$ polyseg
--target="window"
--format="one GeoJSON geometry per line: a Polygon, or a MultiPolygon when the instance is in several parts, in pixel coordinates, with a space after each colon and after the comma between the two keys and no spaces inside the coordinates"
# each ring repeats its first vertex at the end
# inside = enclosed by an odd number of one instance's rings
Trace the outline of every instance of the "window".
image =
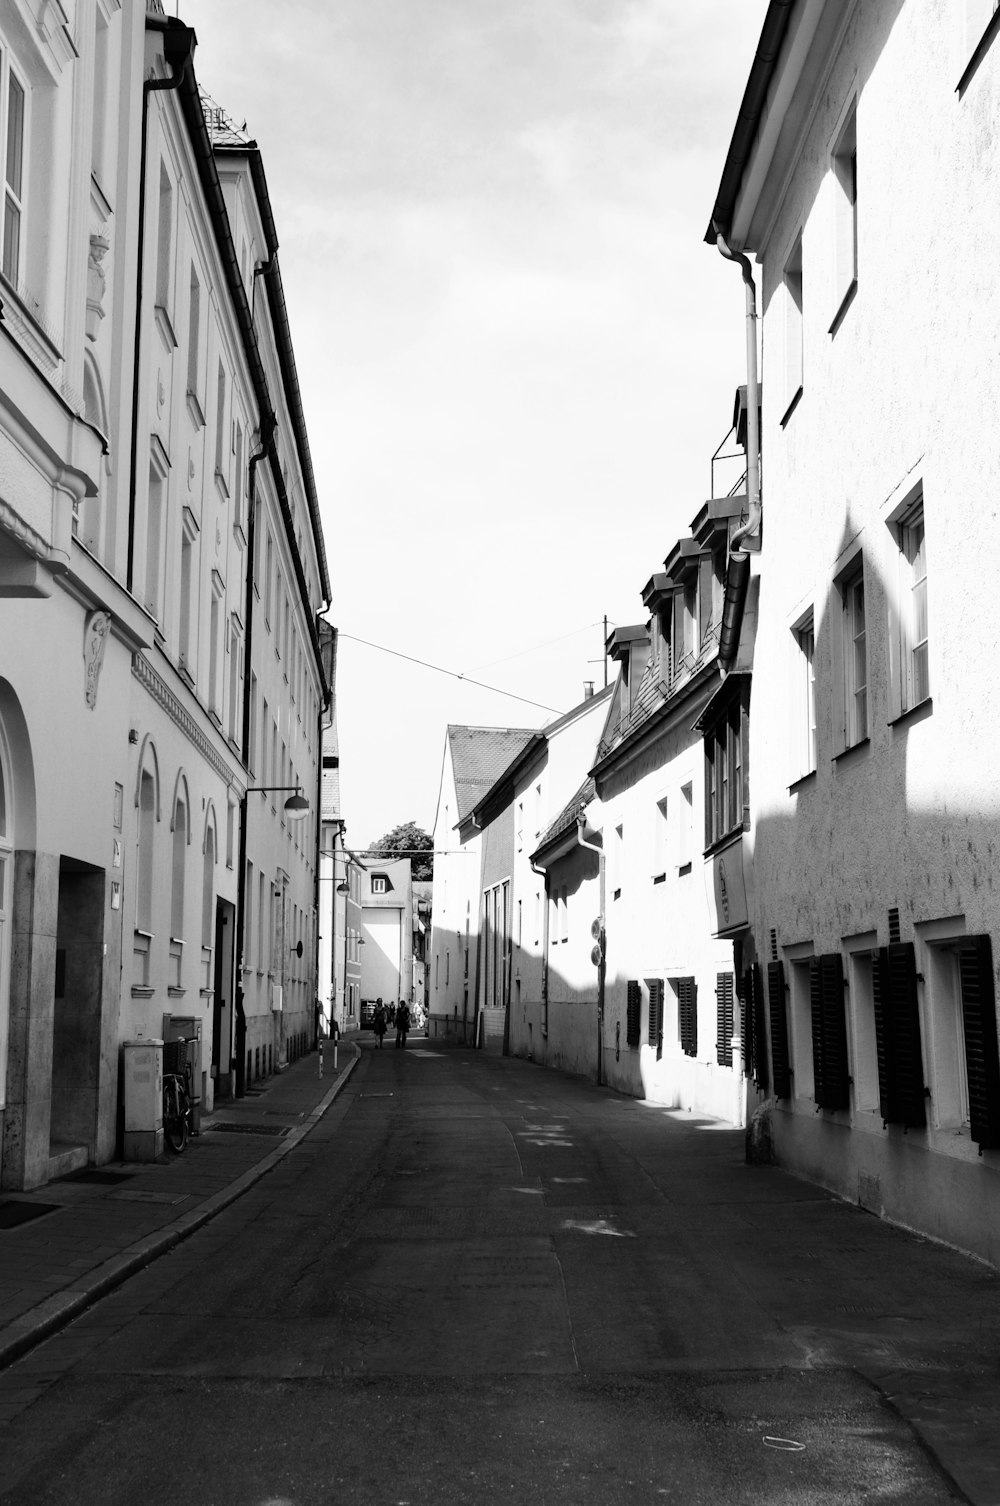
{"type": "Polygon", "coordinates": [[[817,764],[815,683],[815,637],[814,616],[811,610],[793,630],[796,652],[794,710],[796,721],[793,752],[795,778],[801,778],[815,771],[817,764]]]}
{"type": "Polygon", "coordinates": [[[927,575],[923,501],[921,496],[891,525],[896,533],[899,551],[898,568],[898,604],[890,619],[890,681],[891,715],[901,715],[929,698],[927,575]]]}
{"type": "Polygon", "coordinates": [[[682,1052],[689,1057],[697,1057],[698,1042],[697,995],[696,980],[692,977],[673,979],[673,987],[677,996],[678,1034],[682,1052]]]}
{"type": "Polygon", "coordinates": [[[735,1023],[734,1014],[734,975],[728,972],[717,974],[716,983],[717,1023],[716,1057],[718,1065],[729,1067],[733,1066],[732,1041],[735,1023]]]}
{"type": "Polygon", "coordinates": [[[387,880],[385,876],[373,876],[371,884],[373,894],[385,894],[387,891],[387,880]]]}
{"type": "Polygon", "coordinates": [[[834,310],[829,332],[835,332],[849,299],[856,289],[858,276],[857,173],[856,102],[852,102],[838,134],[831,156],[834,209],[834,310]]]}
{"type": "Polygon", "coordinates": [[[641,986],[637,980],[629,980],[627,984],[626,1005],[626,1045],[633,1049],[639,1046],[641,1038],[641,986]]]}
{"type": "Polygon", "coordinates": [[[563,885],[559,893],[560,917],[560,939],[563,943],[568,941],[568,891],[567,886],[563,885]]]}
{"type": "Polygon", "coordinates": [[[809,974],[813,1056],[814,1098],[819,1107],[836,1110],[849,1108],[849,1077],[842,958],[840,953],[831,953],[810,959],[809,974]]]}
{"type": "Polygon", "coordinates": [[[200,383],[199,378],[200,326],[200,284],[194,267],[192,264],[190,281],[188,333],[187,368],[187,395],[198,401],[200,383]]]}
{"type": "Polygon", "coordinates": [[[743,827],[746,793],[744,785],[744,738],[746,733],[744,710],[747,693],[745,689],[706,731],[705,740],[706,772],[706,807],[705,844],[708,848],[743,827]]]}
{"type": "Polygon", "coordinates": [[[165,506],[166,476],[156,461],[151,461],[149,471],[149,484],[146,523],[145,577],[145,606],[153,617],[159,619],[162,602],[163,576],[163,534],[165,522],[165,506]]]}
{"type": "Polygon", "coordinates": [[[863,564],[860,560],[840,582],[842,623],[841,646],[843,665],[843,715],[842,744],[844,748],[852,747],[868,738],[868,697],[866,612],[863,564]]]}
{"type": "Polygon", "coordinates": [[[157,307],[169,312],[171,283],[173,226],[173,191],[171,181],[165,165],[160,162],[159,205],[157,227],[156,289],[155,303],[157,307]]]}
{"type": "Polygon", "coordinates": [[[0,82],[6,86],[4,166],[2,274],[14,287],[19,283],[22,267],[26,109],[26,90],[10,65],[9,55],[4,49],[0,54],[0,82]]]}
{"type": "Polygon", "coordinates": [[[648,1040],[651,1047],[655,1048],[657,1061],[661,1059],[663,1053],[664,1023],[664,982],[658,979],[652,979],[648,981],[649,1003],[648,1026],[648,1040]]]}
{"type": "Polygon", "coordinates": [[[195,673],[197,642],[196,597],[193,585],[197,578],[196,563],[196,551],[198,532],[198,525],[191,510],[185,506],[182,524],[180,570],[178,649],[180,665],[192,679],[195,673]]]}
{"type": "Polygon", "coordinates": [[[986,49],[997,31],[992,24],[1000,5],[1000,0],[959,0],[958,9],[961,24],[959,66],[962,71],[962,86],[966,81],[965,72],[969,71],[971,76],[972,66],[986,49]]]}
{"type": "Polygon", "coordinates": [[[242,698],[241,693],[243,680],[242,667],[242,639],[235,621],[231,620],[230,624],[228,648],[229,658],[229,698],[227,731],[229,739],[235,742],[239,739],[241,727],[242,698]]]}
{"type": "Polygon", "coordinates": [[[654,883],[664,882],[666,874],[668,825],[667,819],[668,803],[666,796],[656,802],[653,823],[652,876],[654,883]]]}
{"type": "Polygon", "coordinates": [[[265,584],[264,591],[265,603],[264,608],[265,622],[270,630],[272,590],[273,554],[273,542],[269,530],[267,530],[265,562],[265,584]]]}
{"type": "Polygon", "coordinates": [[[226,411],[227,379],[223,364],[220,360],[218,367],[217,386],[215,452],[215,476],[225,487],[227,482],[225,445],[226,433],[226,411]]]}
{"type": "Polygon", "coordinates": [[[786,420],[803,389],[803,298],[802,245],[800,237],[794,247],[784,270],[785,314],[784,388],[783,403],[786,420]]]}
{"type": "Polygon", "coordinates": [[[768,1014],[771,1042],[771,1061],[775,1098],[791,1098],[791,1070],[784,967],[780,961],[773,960],[768,963],[767,974],[768,1014]]]}
{"type": "Polygon", "coordinates": [[[612,896],[614,900],[620,899],[622,890],[622,880],[624,861],[624,825],[617,825],[613,832],[611,856],[611,882],[612,896]]]}
{"type": "Polygon", "coordinates": [[[678,827],[678,846],[677,855],[679,876],[691,872],[694,827],[693,804],[693,785],[688,783],[681,787],[678,827]]]}
{"type": "Polygon", "coordinates": [[[221,584],[213,571],[209,627],[209,710],[221,721],[222,701],[222,614],[223,608],[221,584]]]}
{"type": "Polygon", "coordinates": [[[878,951],[873,960],[872,979],[880,1112],[885,1123],[899,1123],[911,1128],[922,1128],[926,1123],[925,1097],[914,943],[896,943],[878,951]]]}

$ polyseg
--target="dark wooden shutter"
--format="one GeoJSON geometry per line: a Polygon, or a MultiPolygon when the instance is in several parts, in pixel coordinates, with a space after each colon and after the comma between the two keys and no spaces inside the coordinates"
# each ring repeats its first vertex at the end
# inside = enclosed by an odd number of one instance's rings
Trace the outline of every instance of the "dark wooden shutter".
{"type": "Polygon", "coordinates": [[[742,1032],[745,1072],[763,1092],[767,1091],[768,1081],[767,1043],[761,967],[756,963],[746,969],[743,974],[741,1003],[743,1011],[742,1032]]]}
{"type": "Polygon", "coordinates": [[[641,1038],[641,988],[639,982],[630,979],[627,984],[627,1045],[631,1048],[639,1047],[641,1038]]]}
{"type": "Polygon", "coordinates": [[[684,1054],[693,1057],[697,1057],[697,1014],[696,987],[694,978],[682,978],[677,980],[680,1043],[684,1054]]]}
{"type": "Polygon", "coordinates": [[[908,1127],[923,1127],[926,1122],[925,1096],[921,1047],[915,955],[913,943],[897,943],[879,950],[873,966],[873,989],[880,1109],[884,1122],[902,1124],[908,1127]]]}
{"type": "Polygon", "coordinates": [[[767,968],[769,1017],[771,1037],[771,1056],[775,1097],[780,1099],[791,1097],[791,1072],[789,1055],[784,970],[783,964],[779,961],[770,961],[767,968]]]}
{"type": "Polygon", "coordinates": [[[719,973],[717,977],[716,987],[717,1009],[717,1035],[716,1048],[718,1065],[732,1067],[732,1048],[731,1044],[734,1026],[734,981],[732,973],[719,973]]]}
{"type": "Polygon", "coordinates": [[[649,1044],[656,1048],[657,1061],[662,1058],[663,1034],[664,984],[661,980],[651,980],[649,984],[649,1013],[648,1030],[649,1044]]]}
{"type": "Polygon", "coordinates": [[[842,960],[840,953],[831,953],[810,959],[810,985],[814,1074],[814,1099],[821,1108],[840,1109],[849,1107],[849,1086],[842,960]]]}
{"type": "Polygon", "coordinates": [[[959,955],[966,1062],[970,1110],[971,1138],[983,1148],[1000,1148],[1000,1062],[998,1048],[994,979],[990,936],[983,935],[971,938],[971,945],[960,950],[959,955]]]}

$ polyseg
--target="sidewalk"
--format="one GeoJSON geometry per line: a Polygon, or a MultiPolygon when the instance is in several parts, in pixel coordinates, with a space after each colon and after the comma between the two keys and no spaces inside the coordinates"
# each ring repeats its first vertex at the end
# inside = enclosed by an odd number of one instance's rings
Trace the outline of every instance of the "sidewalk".
{"type": "Polygon", "coordinates": [[[333,1071],[333,1043],[325,1043],[322,1079],[316,1052],[301,1058],[283,1073],[252,1087],[243,1099],[219,1103],[180,1157],[168,1153],[158,1162],[141,1164],[116,1162],[82,1171],[31,1192],[0,1192],[0,1369],[69,1321],[95,1301],[195,1231],[260,1179],[304,1138],[329,1107],[360,1060],[360,1048],[350,1040],[339,1045],[337,1071],[333,1071]]]}

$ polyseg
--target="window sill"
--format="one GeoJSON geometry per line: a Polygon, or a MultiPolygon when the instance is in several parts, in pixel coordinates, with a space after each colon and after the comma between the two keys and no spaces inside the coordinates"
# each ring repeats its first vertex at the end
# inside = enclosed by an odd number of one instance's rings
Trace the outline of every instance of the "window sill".
{"type": "Polygon", "coordinates": [[[828,332],[831,337],[835,337],[857,293],[858,283],[856,275],[848,287],[838,307],[828,332]]]}
{"type": "MultiPolygon", "coordinates": [[[[888,725],[895,728],[911,722],[917,722],[931,715],[933,711],[933,698],[929,696],[889,720],[888,725]]],[[[1000,10],[996,13],[1000,17],[1000,10]]]]}
{"type": "Polygon", "coordinates": [[[226,477],[220,468],[216,467],[214,474],[215,483],[223,499],[228,500],[230,495],[228,482],[226,477]]]}
{"type": "Polygon", "coordinates": [[[153,987],[145,985],[132,985],[130,992],[132,998],[147,999],[154,997],[156,991],[153,987]]]}
{"type": "Polygon", "coordinates": [[[176,349],[178,344],[169,312],[162,304],[157,303],[154,308],[154,319],[162,340],[168,352],[176,349]]]}
{"type": "Polygon", "coordinates": [[[184,987],[174,985],[170,985],[167,990],[168,998],[181,998],[185,996],[187,991],[184,987]]]}
{"type": "Polygon", "coordinates": [[[797,793],[804,788],[808,788],[816,779],[817,771],[815,768],[800,776],[789,784],[788,789],[789,794],[797,793]]]}
{"type": "Polygon", "coordinates": [[[832,762],[836,764],[842,761],[847,761],[851,759],[853,755],[860,754],[864,751],[869,749],[870,745],[870,739],[866,737],[850,745],[834,755],[832,762]]]}
{"type": "Polygon", "coordinates": [[[1000,30],[1000,11],[996,11],[992,16],[970,57],[956,87],[956,93],[962,98],[968,86],[1000,30]]]}
{"type": "Polygon", "coordinates": [[[205,426],[205,417],[197,393],[189,387],[186,392],[186,401],[190,417],[195,428],[200,429],[205,426]]]}
{"type": "Polygon", "coordinates": [[[783,415],[779,420],[779,424],[782,429],[786,426],[799,403],[803,394],[803,386],[800,384],[791,399],[783,415]]]}

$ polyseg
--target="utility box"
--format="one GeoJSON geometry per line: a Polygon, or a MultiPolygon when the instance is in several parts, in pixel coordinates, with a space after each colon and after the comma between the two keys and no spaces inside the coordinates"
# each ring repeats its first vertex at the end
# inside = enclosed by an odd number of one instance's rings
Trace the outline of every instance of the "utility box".
{"type": "Polygon", "coordinates": [[[163,1154],[162,1095],[162,1041],[156,1038],[124,1042],[124,1128],[123,1157],[125,1161],[152,1162],[163,1154]]]}
{"type": "Polygon", "coordinates": [[[163,1036],[165,1041],[184,1039],[188,1042],[186,1056],[190,1071],[191,1128],[194,1135],[200,1134],[200,1121],[204,1095],[202,1036],[203,1021],[198,1017],[163,1014],[163,1036]]]}

